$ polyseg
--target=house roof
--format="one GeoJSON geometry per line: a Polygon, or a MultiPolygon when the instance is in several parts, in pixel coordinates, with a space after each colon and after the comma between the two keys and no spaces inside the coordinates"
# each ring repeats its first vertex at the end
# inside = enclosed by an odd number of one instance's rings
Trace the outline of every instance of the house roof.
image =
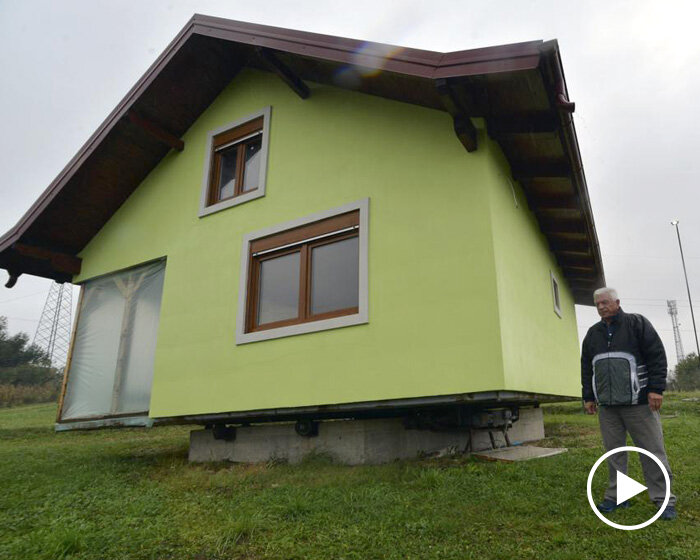
{"type": "Polygon", "coordinates": [[[69,282],[80,269],[78,254],[170,149],[184,149],[181,136],[244,66],[277,73],[300,97],[308,97],[307,80],[441,110],[453,115],[456,135],[468,152],[478,148],[476,132],[470,118],[483,117],[490,137],[499,143],[510,165],[513,178],[519,182],[579,304],[591,304],[593,289],[604,284],[604,272],[575,130],[557,41],[536,41],[446,53],[419,50],[259,25],[200,15],[194,16],[15,226],[0,238],[0,266],[10,273],[9,286],[23,273],[69,282]]]}

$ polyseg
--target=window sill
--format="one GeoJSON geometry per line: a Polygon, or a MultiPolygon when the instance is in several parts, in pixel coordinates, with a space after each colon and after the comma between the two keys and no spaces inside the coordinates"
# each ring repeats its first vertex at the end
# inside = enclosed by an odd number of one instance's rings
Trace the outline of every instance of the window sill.
{"type": "Polygon", "coordinates": [[[199,218],[201,218],[209,215],[229,208],[265,196],[264,190],[256,189],[247,193],[231,198],[225,200],[206,207],[200,210],[199,214],[199,218]]]}
{"type": "Polygon", "coordinates": [[[255,342],[304,334],[340,328],[368,323],[368,319],[362,312],[357,314],[349,315],[328,319],[268,329],[246,333],[237,333],[236,338],[236,344],[240,345],[255,342]]]}

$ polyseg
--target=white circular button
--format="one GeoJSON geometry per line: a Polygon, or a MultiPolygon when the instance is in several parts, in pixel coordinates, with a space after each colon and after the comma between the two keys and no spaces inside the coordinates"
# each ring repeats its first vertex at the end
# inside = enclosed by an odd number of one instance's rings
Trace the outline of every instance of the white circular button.
{"type": "Polygon", "coordinates": [[[594,512],[603,522],[612,527],[617,529],[630,531],[643,528],[651,524],[659,518],[668,504],[670,497],[670,478],[666,469],[660,460],[652,453],[644,449],[632,446],[623,446],[611,450],[602,455],[593,466],[590,471],[587,482],[587,494],[590,505],[594,512]],[[599,511],[592,496],[592,483],[593,477],[597,469],[604,460],[618,452],[632,451],[646,455],[654,461],[660,468],[665,480],[666,489],[663,503],[654,516],[642,523],[634,525],[625,525],[616,523],[609,520],[599,511]]]}

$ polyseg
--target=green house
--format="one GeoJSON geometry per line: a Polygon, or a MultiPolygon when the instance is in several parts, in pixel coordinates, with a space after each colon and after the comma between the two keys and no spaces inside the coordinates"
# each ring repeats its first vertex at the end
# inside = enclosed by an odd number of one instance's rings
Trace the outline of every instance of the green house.
{"type": "Polygon", "coordinates": [[[59,429],[162,423],[238,423],[305,418],[368,417],[462,406],[528,405],[579,396],[578,343],[574,304],[588,304],[604,276],[558,45],[540,41],[447,53],[402,48],[195,15],[16,226],[0,239],[0,266],[8,270],[10,287],[24,273],[81,285],[81,295],[57,425],[59,429]]]}

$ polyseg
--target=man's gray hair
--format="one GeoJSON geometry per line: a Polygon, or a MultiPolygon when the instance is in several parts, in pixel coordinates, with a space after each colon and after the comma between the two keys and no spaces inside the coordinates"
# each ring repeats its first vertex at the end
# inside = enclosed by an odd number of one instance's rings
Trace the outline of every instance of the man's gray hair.
{"type": "Polygon", "coordinates": [[[608,294],[613,300],[619,300],[618,294],[616,289],[609,287],[603,287],[594,291],[593,300],[595,301],[596,297],[600,295],[608,294]]]}

